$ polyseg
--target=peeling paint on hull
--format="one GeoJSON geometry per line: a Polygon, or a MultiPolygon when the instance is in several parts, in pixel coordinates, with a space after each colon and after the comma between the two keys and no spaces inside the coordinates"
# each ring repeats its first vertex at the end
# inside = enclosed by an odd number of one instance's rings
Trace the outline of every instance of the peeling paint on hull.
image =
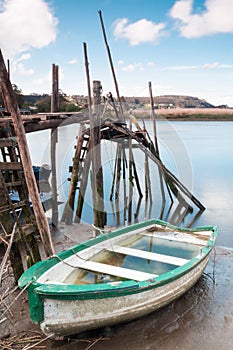
{"type": "Polygon", "coordinates": [[[54,334],[54,336],[61,336],[78,333],[88,330],[129,321],[152,312],[166,305],[179,297],[192,287],[200,278],[208,262],[208,256],[204,261],[188,273],[180,278],[166,285],[147,291],[127,296],[123,296],[116,298],[77,300],[60,300],[44,299],[44,313],[45,321],[40,324],[42,331],[47,335],[54,334]]]}

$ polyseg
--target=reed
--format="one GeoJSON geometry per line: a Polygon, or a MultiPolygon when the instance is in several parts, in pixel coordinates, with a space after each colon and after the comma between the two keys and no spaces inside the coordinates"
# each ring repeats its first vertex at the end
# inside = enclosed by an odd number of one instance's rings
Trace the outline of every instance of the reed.
{"type": "MultiPolygon", "coordinates": [[[[173,109],[161,109],[155,110],[155,117],[159,118],[174,119],[179,119],[192,120],[196,119],[211,120],[233,120],[233,109],[229,108],[225,109],[217,108],[175,108],[173,109]]],[[[150,118],[151,114],[149,110],[134,110],[134,114],[138,117],[143,118],[150,118]]]]}

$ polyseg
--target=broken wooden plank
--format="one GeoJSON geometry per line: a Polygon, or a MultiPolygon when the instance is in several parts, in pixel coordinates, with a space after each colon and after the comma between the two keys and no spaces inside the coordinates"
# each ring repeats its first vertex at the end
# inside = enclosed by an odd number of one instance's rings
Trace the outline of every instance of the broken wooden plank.
{"type": "Polygon", "coordinates": [[[21,163],[17,162],[0,162],[0,170],[22,170],[22,166],[21,163]]]}

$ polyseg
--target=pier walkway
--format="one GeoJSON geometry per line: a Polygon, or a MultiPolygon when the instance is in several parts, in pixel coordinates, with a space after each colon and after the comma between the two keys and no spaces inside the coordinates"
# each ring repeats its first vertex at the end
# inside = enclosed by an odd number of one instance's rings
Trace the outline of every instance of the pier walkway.
{"type": "MultiPolygon", "coordinates": [[[[58,127],[61,123],[67,124],[78,123],[84,121],[88,121],[88,113],[78,112],[57,112],[55,113],[41,113],[29,115],[23,115],[21,116],[26,133],[38,131],[48,129],[52,129],[58,127]]],[[[0,138],[6,136],[2,135],[1,137],[1,130],[7,127],[11,129],[12,133],[14,133],[13,122],[11,116],[6,116],[1,118],[0,119],[0,138]]]]}

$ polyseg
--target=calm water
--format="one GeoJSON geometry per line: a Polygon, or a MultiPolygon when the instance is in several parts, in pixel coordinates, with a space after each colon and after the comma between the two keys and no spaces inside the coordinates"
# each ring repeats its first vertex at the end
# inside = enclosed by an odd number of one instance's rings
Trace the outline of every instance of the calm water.
{"type": "MultiPolygon", "coordinates": [[[[183,214],[175,202],[170,208],[171,203],[168,193],[166,193],[166,203],[162,202],[160,185],[157,166],[149,160],[150,178],[150,184],[152,200],[145,201],[144,164],[145,157],[140,150],[134,150],[135,161],[141,181],[141,188],[144,195],[140,204],[137,191],[134,185],[133,208],[133,213],[138,221],[153,217],[158,217],[185,226],[218,225],[220,232],[217,244],[221,246],[233,247],[233,233],[231,228],[233,221],[233,157],[232,153],[233,147],[233,122],[172,122],[162,121],[157,124],[158,138],[161,158],[166,167],[174,173],[179,179],[206,208],[204,212],[200,214],[194,204],[192,214],[188,214],[180,221],[176,218],[183,214]]],[[[59,200],[66,201],[69,185],[67,179],[70,175],[68,169],[72,162],[78,129],[78,124],[59,128],[57,150],[57,181],[59,196],[59,200]]],[[[103,141],[102,154],[104,178],[105,206],[108,216],[108,225],[119,226],[125,225],[124,208],[124,200],[122,195],[119,201],[120,213],[116,215],[117,200],[110,202],[109,198],[112,184],[116,147],[114,143],[103,141]]],[[[44,131],[27,135],[34,165],[39,165],[45,163],[51,164],[50,157],[50,131],[44,131]]],[[[86,196],[82,220],[91,224],[93,219],[92,210],[92,195],[89,189],[86,196]]],[[[147,121],[147,127],[153,139],[152,124],[147,121]]],[[[126,191],[128,191],[128,183],[127,178],[125,184],[126,191]]],[[[64,206],[60,205],[60,215],[64,206]]],[[[122,179],[121,184],[122,192],[124,184],[122,179]]],[[[88,188],[91,188],[89,180],[88,188]]]]}

